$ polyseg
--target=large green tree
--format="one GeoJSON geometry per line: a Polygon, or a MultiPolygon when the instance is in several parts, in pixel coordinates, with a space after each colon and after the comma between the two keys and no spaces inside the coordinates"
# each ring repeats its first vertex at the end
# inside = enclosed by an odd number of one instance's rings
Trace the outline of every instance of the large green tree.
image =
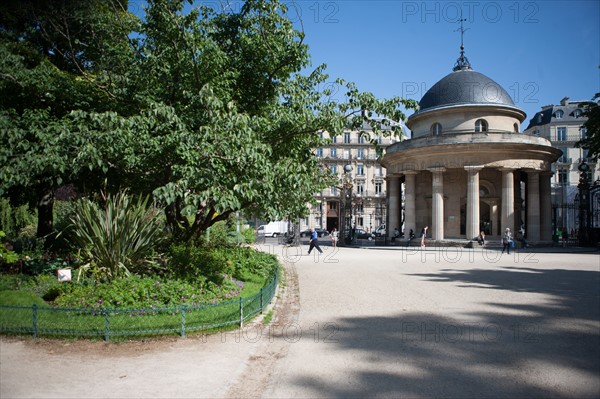
{"type": "MultiPolygon", "coordinates": [[[[303,33],[294,29],[284,6],[275,0],[252,0],[244,2],[240,10],[219,11],[208,7],[188,8],[184,0],[149,0],[138,30],[129,35],[130,60],[118,76],[122,77],[119,90],[105,90],[110,96],[108,109],[74,108],[62,125],[68,133],[64,142],[77,149],[67,167],[78,168],[75,175],[81,180],[86,169],[91,182],[105,176],[109,189],[127,187],[134,191],[152,193],[163,206],[172,231],[181,239],[191,239],[218,221],[225,219],[235,211],[243,210],[269,218],[293,217],[305,214],[307,203],[313,201],[313,193],[334,183],[332,178],[313,153],[313,149],[325,144],[318,132],[341,133],[345,128],[362,129],[367,122],[376,134],[401,134],[399,127],[389,122],[404,120],[402,109],[416,107],[416,102],[397,98],[381,100],[369,93],[359,92],[352,83],[335,80],[339,94],[335,97],[324,66],[318,66],[309,74],[310,60],[303,33]]],[[[107,74],[102,69],[94,72],[98,77],[107,74]]]]}
{"type": "MultiPolygon", "coordinates": [[[[38,209],[38,237],[44,237],[52,232],[52,211],[55,189],[62,184],[81,181],[81,164],[75,164],[75,159],[82,160],[78,138],[73,136],[69,115],[73,110],[102,111],[116,107],[123,108],[123,93],[119,91],[125,70],[121,67],[131,59],[128,35],[136,21],[127,12],[127,2],[118,0],[92,0],[84,2],[73,0],[52,1],[28,0],[7,0],[0,8],[0,195],[10,195],[13,200],[32,202],[38,209]]],[[[97,166],[100,162],[95,159],[86,159],[85,163],[97,166]]]]}
{"type": "Polygon", "coordinates": [[[588,156],[596,160],[600,157],[600,93],[596,93],[591,102],[586,104],[583,115],[588,118],[582,127],[586,129],[587,134],[585,138],[576,143],[577,146],[588,150],[588,156]]]}

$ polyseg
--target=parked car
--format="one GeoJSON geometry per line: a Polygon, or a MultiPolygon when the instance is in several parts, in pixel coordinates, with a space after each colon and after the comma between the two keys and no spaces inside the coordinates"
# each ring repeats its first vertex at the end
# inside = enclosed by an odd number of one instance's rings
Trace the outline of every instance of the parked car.
{"type": "MultiPolygon", "coordinates": [[[[371,233],[369,233],[363,229],[358,228],[354,230],[357,239],[361,239],[374,240],[375,238],[375,234],[371,233]]],[[[346,230],[346,237],[347,237],[351,234],[351,230],[346,230]]]]}
{"type": "MultiPolygon", "coordinates": [[[[328,236],[329,234],[330,233],[326,230],[321,228],[315,228],[316,233],[317,231],[317,236],[320,238],[324,236],[328,236]]],[[[304,238],[305,237],[310,237],[311,235],[310,229],[306,229],[308,230],[305,230],[300,233],[300,237],[304,238]]]]}

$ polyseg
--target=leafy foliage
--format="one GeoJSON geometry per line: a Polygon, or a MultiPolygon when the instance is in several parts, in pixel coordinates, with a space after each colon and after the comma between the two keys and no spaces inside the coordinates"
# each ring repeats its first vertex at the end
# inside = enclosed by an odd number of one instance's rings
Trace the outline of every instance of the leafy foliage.
{"type": "Polygon", "coordinates": [[[52,275],[40,275],[36,276],[26,275],[14,275],[0,274],[0,291],[27,291],[32,293],[41,298],[45,297],[50,291],[62,290],[62,288],[56,277],[52,275]]]}
{"type": "Polygon", "coordinates": [[[72,133],[67,116],[74,110],[105,111],[117,106],[125,108],[117,99],[117,93],[123,85],[124,71],[122,67],[130,58],[131,49],[128,36],[137,21],[127,14],[127,2],[118,0],[62,1],[6,0],[0,10],[0,114],[0,196],[9,195],[15,203],[31,202],[38,210],[37,236],[41,238],[52,233],[52,212],[54,192],[60,184],[71,181],[81,183],[87,178],[81,174],[81,166],[74,162],[81,149],[76,137],[72,133]]]}
{"type": "Polygon", "coordinates": [[[106,278],[111,279],[131,274],[138,268],[148,261],[147,257],[157,243],[161,240],[162,228],[162,222],[155,209],[148,207],[148,198],[140,196],[136,200],[125,194],[103,197],[104,203],[102,207],[87,199],[82,199],[77,202],[70,229],[68,233],[80,252],[83,262],[88,262],[88,267],[97,278],[106,278]]]}
{"type": "Polygon", "coordinates": [[[233,248],[221,247],[214,248],[198,247],[182,244],[176,244],[170,249],[171,259],[170,269],[177,277],[196,278],[203,275],[216,282],[220,282],[223,275],[232,275],[238,279],[243,279],[245,272],[266,278],[272,274],[277,264],[276,258],[272,255],[263,253],[247,247],[237,247],[233,248]]]}
{"type": "Polygon", "coordinates": [[[587,137],[584,139],[576,143],[577,146],[588,150],[589,157],[591,157],[596,161],[600,156],[600,93],[596,93],[591,102],[586,104],[583,115],[589,119],[582,126],[587,129],[587,137]]]}
{"type": "Polygon", "coordinates": [[[406,119],[401,108],[416,108],[416,102],[399,98],[380,100],[341,79],[334,80],[341,98],[334,98],[324,66],[318,66],[306,76],[301,72],[311,67],[303,32],[297,31],[286,15],[286,6],[276,0],[247,0],[237,12],[230,8],[220,11],[204,6],[187,10],[184,0],[148,0],[145,18],[139,20],[126,11],[126,2],[93,0],[88,2],[66,1],[54,6],[49,3],[30,14],[36,3],[31,0],[22,8],[7,7],[8,22],[0,25],[0,66],[5,73],[0,80],[0,98],[18,98],[14,104],[0,101],[0,194],[30,191],[38,209],[38,236],[43,237],[52,231],[53,194],[59,185],[73,182],[81,192],[95,192],[104,181],[110,193],[126,187],[135,193],[152,194],[164,210],[169,228],[178,240],[190,241],[201,236],[209,227],[240,210],[272,220],[306,215],[306,204],[314,201],[313,193],[333,184],[333,178],[311,151],[325,143],[318,133],[324,130],[336,135],[347,129],[372,128],[375,134],[402,134],[400,127],[390,122],[406,119]]]}
{"type": "Polygon", "coordinates": [[[20,230],[30,225],[34,225],[36,222],[36,217],[35,212],[32,212],[26,204],[14,207],[10,203],[8,199],[4,198],[0,198],[0,230],[4,231],[7,237],[14,239],[19,235],[20,230]]]}
{"type": "Polygon", "coordinates": [[[109,309],[125,308],[130,309],[148,309],[182,305],[193,306],[210,303],[217,303],[237,297],[243,287],[243,283],[227,277],[220,285],[210,281],[204,283],[178,279],[163,279],[156,276],[152,277],[132,276],[125,279],[119,279],[103,284],[75,284],[69,287],[69,292],[56,298],[55,304],[62,307],[109,309]]]}
{"type": "Polygon", "coordinates": [[[11,249],[7,248],[6,242],[5,244],[2,239],[6,236],[4,232],[0,230],[0,265],[8,264],[13,263],[18,260],[18,255],[14,253],[11,249]]]}

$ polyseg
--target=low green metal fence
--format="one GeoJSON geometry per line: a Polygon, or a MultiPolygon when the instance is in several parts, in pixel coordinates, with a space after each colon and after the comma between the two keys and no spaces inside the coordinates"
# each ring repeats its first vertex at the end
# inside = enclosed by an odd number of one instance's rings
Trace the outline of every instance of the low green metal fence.
{"type": "Polygon", "coordinates": [[[195,306],[183,306],[167,308],[132,309],[94,309],[60,308],[48,306],[0,306],[0,333],[32,334],[34,338],[42,336],[71,337],[100,337],[109,342],[111,337],[146,336],[174,333],[184,336],[188,333],[222,328],[233,325],[242,326],[245,321],[262,312],[273,299],[278,285],[279,270],[277,267],[273,279],[255,295],[220,303],[195,306]]]}

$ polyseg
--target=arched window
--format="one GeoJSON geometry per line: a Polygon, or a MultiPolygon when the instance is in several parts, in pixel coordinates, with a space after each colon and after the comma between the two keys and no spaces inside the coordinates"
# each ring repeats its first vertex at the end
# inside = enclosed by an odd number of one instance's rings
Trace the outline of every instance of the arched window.
{"type": "Polygon", "coordinates": [[[442,126],[441,124],[436,122],[431,127],[431,135],[436,136],[441,135],[442,133],[442,126]]]}
{"type": "Polygon", "coordinates": [[[564,112],[561,110],[557,110],[554,115],[555,118],[558,119],[562,119],[564,115],[564,112]]]}
{"type": "Polygon", "coordinates": [[[475,122],[475,132],[487,132],[488,130],[488,123],[484,119],[480,119],[475,122]]]}
{"type": "Polygon", "coordinates": [[[517,133],[519,132],[519,125],[516,123],[514,123],[513,128],[514,128],[514,132],[517,133]]]}

